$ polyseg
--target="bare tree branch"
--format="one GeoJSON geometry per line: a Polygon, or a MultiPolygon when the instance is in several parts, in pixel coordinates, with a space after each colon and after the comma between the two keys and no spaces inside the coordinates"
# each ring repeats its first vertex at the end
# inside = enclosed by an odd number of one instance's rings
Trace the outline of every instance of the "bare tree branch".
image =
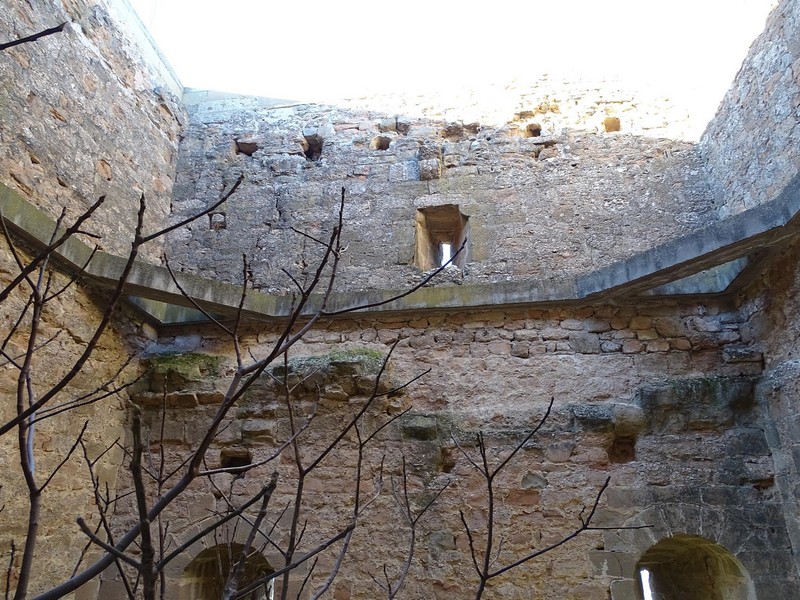
{"type": "Polygon", "coordinates": [[[0,44],[0,51],[26,43],[33,42],[47,36],[63,31],[68,22],[64,22],[57,26],[43,30],[37,33],[13,41],[0,44]]]}

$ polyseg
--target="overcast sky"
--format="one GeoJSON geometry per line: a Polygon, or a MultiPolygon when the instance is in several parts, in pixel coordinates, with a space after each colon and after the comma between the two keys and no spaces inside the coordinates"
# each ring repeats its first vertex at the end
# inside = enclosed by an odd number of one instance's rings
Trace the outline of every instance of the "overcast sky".
{"type": "Polygon", "coordinates": [[[750,43],[762,29],[773,0],[557,0],[472,2],[437,0],[405,0],[401,2],[374,0],[292,0],[277,3],[265,0],[130,0],[162,49],[185,86],[300,100],[322,100],[359,96],[367,93],[471,87],[542,73],[622,76],[662,88],[674,87],[712,89],[717,98],[732,79],[750,43]]]}

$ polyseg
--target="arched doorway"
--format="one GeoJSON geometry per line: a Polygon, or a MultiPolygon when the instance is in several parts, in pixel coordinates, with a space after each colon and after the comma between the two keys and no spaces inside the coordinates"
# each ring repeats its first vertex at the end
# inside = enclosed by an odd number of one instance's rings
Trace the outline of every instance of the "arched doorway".
{"type": "MultiPolygon", "coordinates": [[[[220,600],[228,575],[238,559],[243,548],[241,544],[221,544],[202,551],[190,562],[184,570],[180,585],[178,600],[220,600]]],[[[266,559],[259,552],[251,552],[245,563],[244,572],[240,581],[240,589],[274,571],[266,559]]],[[[273,582],[269,581],[247,596],[245,600],[273,600],[273,582]]]]}
{"type": "Polygon", "coordinates": [[[638,592],[640,600],[756,600],[753,583],[741,562],[722,546],[699,536],[687,535],[677,535],[660,541],[644,553],[637,564],[638,592]]]}

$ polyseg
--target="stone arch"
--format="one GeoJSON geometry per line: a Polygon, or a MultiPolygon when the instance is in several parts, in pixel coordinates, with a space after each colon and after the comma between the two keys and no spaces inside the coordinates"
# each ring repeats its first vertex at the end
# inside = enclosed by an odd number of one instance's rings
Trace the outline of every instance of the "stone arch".
{"type": "MultiPolygon", "coordinates": [[[[178,600],[216,600],[220,598],[228,575],[232,567],[236,562],[243,548],[242,544],[233,543],[217,545],[202,551],[190,561],[184,570],[181,578],[178,596],[178,600]]],[[[260,552],[251,552],[246,562],[241,584],[245,586],[275,571],[260,552]]],[[[246,596],[246,600],[273,600],[273,581],[270,581],[246,596]]]]}
{"type": "Polygon", "coordinates": [[[638,600],[756,600],[753,582],[742,563],[730,552],[721,545],[700,536],[680,534],[663,539],[644,552],[636,565],[638,600]]]}

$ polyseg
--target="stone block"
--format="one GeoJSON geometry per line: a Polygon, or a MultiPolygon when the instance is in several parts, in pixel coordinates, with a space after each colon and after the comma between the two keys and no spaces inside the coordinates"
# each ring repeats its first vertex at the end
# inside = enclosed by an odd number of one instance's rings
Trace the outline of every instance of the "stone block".
{"type": "Polygon", "coordinates": [[[712,333],[722,331],[722,325],[718,319],[713,317],[706,317],[694,316],[689,319],[689,326],[694,330],[699,332],[712,333]]]}
{"type": "Polygon", "coordinates": [[[538,490],[532,489],[515,489],[509,490],[504,499],[507,504],[514,506],[538,506],[540,502],[540,494],[538,490]]]}
{"type": "Polygon", "coordinates": [[[674,337],[680,337],[686,335],[686,328],[683,321],[680,317],[658,317],[653,319],[653,327],[660,336],[669,338],[674,337]]]}
{"type": "Polygon", "coordinates": [[[544,475],[537,473],[528,472],[522,477],[521,484],[521,488],[526,490],[529,489],[533,489],[540,490],[548,486],[548,481],[544,475]]]}
{"type": "Polygon", "coordinates": [[[257,419],[249,419],[242,422],[241,429],[242,440],[246,443],[252,442],[269,443],[275,443],[275,422],[271,420],[257,419]]]}
{"type": "Polygon", "coordinates": [[[562,463],[569,460],[576,446],[575,442],[569,441],[563,441],[550,444],[545,448],[545,457],[550,461],[556,463],[562,463]]]}
{"type": "Polygon", "coordinates": [[[639,340],[633,339],[626,339],[622,345],[622,352],[628,354],[642,352],[645,346],[639,340]]]}
{"type": "Polygon", "coordinates": [[[661,339],[657,339],[647,343],[646,348],[647,352],[665,352],[670,349],[670,345],[668,341],[661,339]]]}
{"type": "Polygon", "coordinates": [[[650,329],[653,322],[653,318],[638,315],[631,318],[629,328],[635,330],[643,330],[650,329]]]}
{"type": "Polygon", "coordinates": [[[479,170],[478,166],[471,165],[469,166],[455,166],[449,167],[445,172],[446,177],[459,177],[471,175],[479,175],[479,170]]]}
{"type": "Polygon", "coordinates": [[[513,332],[514,339],[518,341],[538,341],[542,339],[539,331],[534,329],[520,329],[513,332]]]}
{"type": "Polygon", "coordinates": [[[628,328],[629,324],[629,320],[627,318],[619,317],[614,317],[610,322],[611,328],[615,330],[619,330],[628,328]]]}
{"type": "Polygon", "coordinates": [[[435,417],[426,415],[408,415],[401,419],[400,426],[403,436],[412,439],[424,441],[433,440],[437,438],[439,433],[438,422],[435,417]]]}
{"type": "Polygon", "coordinates": [[[520,358],[528,358],[530,354],[530,345],[526,342],[513,342],[511,345],[511,355],[520,358]]]}
{"type": "Polygon", "coordinates": [[[595,354],[601,352],[601,347],[600,340],[597,334],[586,332],[572,332],[569,336],[569,343],[571,348],[576,352],[584,354],[595,354]]]}
{"type": "Polygon", "coordinates": [[[618,342],[610,341],[603,341],[601,344],[601,352],[607,353],[620,352],[622,349],[622,343],[618,342]]]}
{"type": "Polygon", "coordinates": [[[407,161],[390,165],[389,170],[389,182],[400,182],[418,180],[420,179],[420,174],[419,163],[416,161],[407,161]]]}
{"type": "Polygon", "coordinates": [[[611,600],[640,600],[636,591],[636,582],[632,579],[622,579],[618,580],[612,581],[610,588],[611,600]]]}
{"type": "Polygon", "coordinates": [[[606,332],[611,330],[611,326],[609,322],[605,320],[597,319],[588,319],[584,324],[584,329],[589,332],[594,333],[601,333],[606,332]]]}
{"type": "Polygon", "coordinates": [[[730,363],[751,362],[761,363],[763,360],[763,354],[759,351],[747,345],[729,344],[723,348],[723,360],[730,363]]]}
{"type": "Polygon", "coordinates": [[[677,338],[669,341],[671,349],[685,351],[691,349],[691,342],[684,338],[677,338]]]}
{"type": "Polygon", "coordinates": [[[590,404],[592,405],[576,405],[572,407],[572,412],[576,421],[584,431],[601,432],[607,432],[613,430],[613,418],[612,407],[608,405],[590,404]]]}
{"type": "Polygon", "coordinates": [[[559,325],[564,329],[572,331],[580,331],[584,329],[585,325],[584,321],[577,319],[564,319],[559,325]]]}
{"type": "Polygon", "coordinates": [[[564,340],[569,338],[570,332],[566,330],[560,328],[552,327],[547,327],[542,329],[541,336],[543,340],[564,340]]]}
{"type": "Polygon", "coordinates": [[[419,163],[419,179],[423,181],[438,179],[441,177],[442,171],[442,163],[438,158],[422,160],[419,163]]]}
{"type": "Polygon", "coordinates": [[[296,156],[287,156],[285,157],[277,158],[270,160],[270,168],[275,177],[296,177],[303,169],[305,167],[306,161],[304,157],[296,156]]]}
{"type": "Polygon", "coordinates": [[[501,355],[507,355],[511,353],[511,343],[507,341],[503,340],[495,340],[487,344],[487,349],[490,354],[501,355]]]}

